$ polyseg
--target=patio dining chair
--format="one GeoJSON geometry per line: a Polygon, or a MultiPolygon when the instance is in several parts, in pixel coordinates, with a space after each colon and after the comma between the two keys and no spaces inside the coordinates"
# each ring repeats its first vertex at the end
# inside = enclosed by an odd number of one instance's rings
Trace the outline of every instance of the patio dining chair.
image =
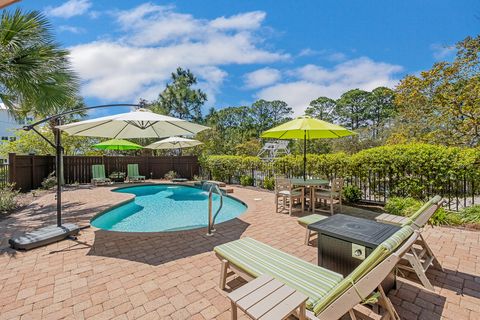
{"type": "Polygon", "coordinates": [[[331,182],[331,187],[328,189],[320,188],[316,188],[313,193],[312,209],[312,213],[315,213],[315,205],[318,199],[320,203],[324,200],[325,204],[329,203],[330,209],[330,214],[333,215],[334,213],[334,206],[335,202],[339,203],[340,213],[342,210],[342,192],[344,181],[344,179],[340,178],[334,178],[331,182]]]}
{"type": "Polygon", "coordinates": [[[293,206],[296,201],[300,201],[301,205],[302,213],[304,209],[304,187],[293,188],[291,183],[289,179],[279,176],[278,175],[275,179],[275,200],[276,212],[279,212],[280,200],[282,201],[281,206],[282,210],[287,208],[288,204],[289,215],[293,214],[292,213],[293,206]]]}

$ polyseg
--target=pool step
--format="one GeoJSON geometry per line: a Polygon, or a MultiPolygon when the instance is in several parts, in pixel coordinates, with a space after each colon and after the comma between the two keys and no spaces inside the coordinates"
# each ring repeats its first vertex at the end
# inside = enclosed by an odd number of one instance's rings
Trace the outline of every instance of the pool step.
{"type": "Polygon", "coordinates": [[[226,187],[226,184],[223,182],[216,181],[212,180],[208,180],[204,182],[206,183],[215,184],[219,186],[220,187],[226,187]]]}
{"type": "Polygon", "coordinates": [[[233,188],[225,187],[220,187],[220,190],[228,194],[228,193],[232,193],[234,192],[233,188]]]}

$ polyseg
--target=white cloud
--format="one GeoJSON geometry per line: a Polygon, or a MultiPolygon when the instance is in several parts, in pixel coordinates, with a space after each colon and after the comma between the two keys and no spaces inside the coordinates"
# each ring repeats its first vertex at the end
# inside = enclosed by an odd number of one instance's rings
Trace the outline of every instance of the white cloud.
{"type": "Polygon", "coordinates": [[[57,7],[47,7],[45,10],[48,15],[53,17],[70,18],[78,15],[82,15],[88,11],[92,4],[89,0],[70,0],[57,7]]]}
{"type": "Polygon", "coordinates": [[[433,55],[436,60],[443,60],[447,58],[449,58],[453,56],[456,50],[455,46],[451,45],[443,45],[436,43],[437,44],[432,44],[430,47],[433,52],[433,55]]]}
{"type": "Polygon", "coordinates": [[[84,28],[67,25],[62,25],[58,27],[58,30],[61,32],[68,32],[76,34],[81,34],[86,32],[86,30],[84,28]]]}
{"type": "Polygon", "coordinates": [[[73,67],[78,71],[84,83],[82,92],[85,96],[98,98],[105,101],[132,100],[139,97],[151,97],[159,93],[170,77],[171,72],[178,67],[189,68],[199,77],[199,86],[209,94],[209,106],[215,101],[215,96],[227,75],[221,68],[226,65],[264,63],[287,59],[288,55],[264,49],[259,46],[258,31],[265,14],[260,12],[245,13],[229,17],[221,17],[221,24],[218,19],[208,20],[195,18],[191,15],[175,12],[173,7],[156,5],[147,3],[130,10],[116,12],[115,18],[124,34],[117,40],[101,40],[70,47],[73,67]],[[249,24],[241,21],[246,17],[255,20],[249,24]]]}
{"type": "Polygon", "coordinates": [[[270,85],[276,82],[281,78],[281,74],[279,70],[267,67],[265,68],[259,69],[255,71],[245,74],[244,79],[246,89],[247,88],[258,88],[270,85]]]}
{"type": "Polygon", "coordinates": [[[296,115],[302,115],[310,101],[320,96],[325,96],[336,99],[343,93],[348,90],[357,88],[365,90],[371,90],[379,86],[394,87],[398,81],[394,76],[404,69],[400,66],[381,62],[377,62],[365,57],[349,60],[339,64],[330,69],[310,64],[287,72],[293,79],[288,82],[279,83],[263,89],[257,93],[257,98],[269,100],[279,99],[285,101],[293,108],[296,115]]]}
{"type": "Polygon", "coordinates": [[[239,14],[229,17],[222,17],[215,19],[208,24],[217,29],[234,29],[238,30],[242,29],[246,30],[250,30],[259,28],[266,16],[266,13],[261,11],[256,11],[252,12],[239,14]]]}

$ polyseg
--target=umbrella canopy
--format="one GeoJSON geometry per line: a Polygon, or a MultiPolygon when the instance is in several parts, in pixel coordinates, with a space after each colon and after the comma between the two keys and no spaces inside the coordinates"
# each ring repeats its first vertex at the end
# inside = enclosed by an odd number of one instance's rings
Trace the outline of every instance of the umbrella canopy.
{"type": "Polygon", "coordinates": [[[143,148],[143,147],[139,145],[129,141],[120,139],[112,139],[107,141],[106,141],[93,145],[94,148],[105,150],[137,150],[143,148]]]}
{"type": "Polygon", "coordinates": [[[204,130],[209,129],[208,127],[189,122],[184,120],[154,113],[144,109],[138,109],[138,110],[130,112],[109,116],[82,121],[59,126],[57,128],[71,135],[100,137],[113,138],[161,138],[180,135],[193,135],[204,130]]]}
{"type": "Polygon", "coordinates": [[[153,143],[145,147],[145,148],[154,149],[173,149],[186,148],[196,146],[204,143],[197,140],[179,137],[170,137],[153,143]]]}
{"type": "Polygon", "coordinates": [[[323,138],[338,138],[356,134],[356,133],[345,128],[325,121],[309,117],[310,116],[302,116],[295,119],[268,130],[262,133],[261,137],[264,138],[287,139],[304,139],[304,155],[303,178],[306,179],[306,142],[307,140],[323,138]]]}
{"type": "Polygon", "coordinates": [[[348,136],[355,134],[355,133],[343,127],[321,120],[306,116],[302,116],[263,132],[261,136],[264,138],[289,139],[304,139],[308,140],[322,138],[336,138],[348,136]]]}

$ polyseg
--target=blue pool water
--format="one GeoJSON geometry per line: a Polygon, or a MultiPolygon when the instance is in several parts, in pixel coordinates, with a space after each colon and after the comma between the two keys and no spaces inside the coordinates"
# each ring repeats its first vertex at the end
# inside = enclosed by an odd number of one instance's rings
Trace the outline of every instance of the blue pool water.
{"type": "MultiPolygon", "coordinates": [[[[136,195],[135,200],[110,210],[92,220],[91,225],[98,228],[106,230],[129,232],[151,232],[185,230],[206,227],[208,223],[208,193],[198,188],[176,185],[145,185],[118,189],[114,192],[129,193],[136,195]]],[[[246,207],[243,203],[224,195],[222,209],[216,219],[215,224],[235,218],[245,211],[246,207]]],[[[220,196],[213,193],[213,215],[220,206],[220,196]]]]}

